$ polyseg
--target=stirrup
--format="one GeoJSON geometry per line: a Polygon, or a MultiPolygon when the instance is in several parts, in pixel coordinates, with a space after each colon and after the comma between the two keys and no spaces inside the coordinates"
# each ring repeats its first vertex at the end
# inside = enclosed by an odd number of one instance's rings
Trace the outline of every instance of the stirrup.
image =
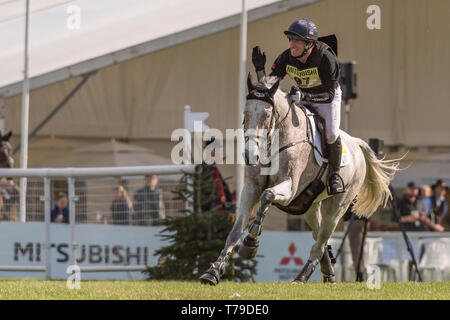
{"type": "Polygon", "coordinates": [[[333,173],[332,172],[328,178],[327,191],[329,195],[340,194],[338,193],[343,193],[346,191],[345,188],[344,182],[341,176],[336,172],[333,173]],[[342,188],[339,187],[338,189],[334,190],[331,189],[331,181],[333,177],[337,177],[341,184],[342,188]]]}

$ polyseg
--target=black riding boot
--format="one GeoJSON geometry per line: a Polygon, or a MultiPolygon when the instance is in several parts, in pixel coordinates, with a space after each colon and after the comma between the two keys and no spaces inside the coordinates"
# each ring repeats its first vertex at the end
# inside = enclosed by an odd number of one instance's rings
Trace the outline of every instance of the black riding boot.
{"type": "Polygon", "coordinates": [[[329,171],[328,182],[328,194],[332,195],[345,192],[345,188],[344,183],[342,178],[339,174],[342,153],[342,149],[341,140],[339,136],[336,141],[332,144],[327,144],[328,152],[329,171]]]}

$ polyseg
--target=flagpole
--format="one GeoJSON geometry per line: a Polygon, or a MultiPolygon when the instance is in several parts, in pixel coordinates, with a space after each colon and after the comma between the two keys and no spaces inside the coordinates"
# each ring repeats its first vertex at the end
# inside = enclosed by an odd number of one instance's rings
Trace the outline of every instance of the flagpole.
{"type": "MultiPolygon", "coordinates": [[[[239,84],[238,117],[238,128],[242,128],[244,107],[245,107],[245,83],[246,61],[246,54],[247,32],[247,13],[245,3],[246,0],[242,0],[241,26],[240,31],[240,53],[239,76],[239,84]]],[[[237,165],[236,180],[236,193],[238,209],[244,184],[244,164],[240,164],[238,161],[237,165]]],[[[238,137],[238,143],[243,143],[243,141],[239,141],[238,137]]],[[[245,150],[242,147],[241,150],[245,150]]]]}
{"type": "MultiPolygon", "coordinates": [[[[23,82],[22,103],[22,110],[21,133],[21,168],[26,170],[28,163],[28,137],[29,115],[29,90],[28,67],[28,48],[29,26],[29,0],[26,0],[25,34],[24,66],[24,78],[23,82]]],[[[19,213],[20,222],[26,222],[26,200],[27,178],[21,178],[20,181],[20,215],[19,213]]]]}

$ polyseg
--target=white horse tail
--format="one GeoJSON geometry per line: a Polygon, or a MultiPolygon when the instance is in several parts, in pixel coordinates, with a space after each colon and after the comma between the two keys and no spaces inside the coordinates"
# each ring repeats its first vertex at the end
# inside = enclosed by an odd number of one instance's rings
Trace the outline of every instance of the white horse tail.
{"type": "Polygon", "coordinates": [[[361,189],[357,197],[357,200],[353,208],[356,214],[360,217],[364,217],[369,218],[376,211],[379,206],[385,207],[388,201],[392,196],[389,188],[390,182],[393,178],[395,173],[399,170],[400,159],[389,160],[379,159],[369,145],[361,139],[355,138],[356,141],[359,145],[364,155],[366,166],[366,172],[364,181],[361,189]]]}

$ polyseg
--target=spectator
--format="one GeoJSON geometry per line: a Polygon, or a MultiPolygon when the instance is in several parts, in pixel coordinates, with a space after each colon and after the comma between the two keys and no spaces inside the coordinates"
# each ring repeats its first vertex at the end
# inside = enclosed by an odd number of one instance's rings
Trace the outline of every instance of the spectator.
{"type": "Polygon", "coordinates": [[[424,214],[423,210],[423,206],[421,201],[418,196],[419,194],[419,190],[414,182],[409,182],[405,191],[405,193],[400,203],[400,220],[403,224],[406,231],[426,231],[424,223],[421,219],[421,214],[424,214]]]}
{"type": "Polygon", "coordinates": [[[4,216],[3,220],[14,221],[18,220],[17,214],[17,210],[19,201],[19,196],[20,190],[19,188],[12,179],[7,179],[5,176],[0,179],[0,192],[2,193],[3,207],[2,211],[4,216]]]}
{"type": "Polygon", "coordinates": [[[130,225],[130,218],[134,211],[132,202],[127,192],[123,186],[118,186],[114,188],[114,198],[111,205],[111,212],[113,224],[126,225],[130,225]]]}
{"type": "Polygon", "coordinates": [[[448,187],[445,182],[440,178],[432,187],[434,193],[432,197],[431,196],[432,202],[432,209],[430,213],[430,220],[435,223],[442,226],[444,219],[448,212],[448,206],[446,202],[446,195],[448,187]]]}
{"type": "Polygon", "coordinates": [[[146,185],[137,191],[134,197],[134,203],[135,213],[133,216],[133,220],[135,225],[149,225],[153,224],[155,225],[159,224],[160,220],[165,219],[165,212],[164,203],[162,199],[162,193],[157,185],[158,183],[158,177],[155,175],[145,176],[146,185]]]}
{"type": "MultiPolygon", "coordinates": [[[[208,211],[214,208],[226,209],[228,203],[232,203],[233,199],[227,183],[223,178],[215,162],[211,165],[210,169],[212,173],[212,178],[214,182],[215,186],[216,195],[216,199],[215,203],[208,203],[202,206],[202,211],[208,211]]],[[[215,152],[215,147],[211,151],[211,156],[208,160],[212,161],[213,158],[214,160],[216,155],[215,152]]],[[[205,148],[216,140],[212,138],[206,142],[204,148],[205,148]]]]}
{"type": "Polygon", "coordinates": [[[434,215],[432,211],[433,207],[433,192],[430,186],[424,184],[421,189],[421,198],[423,206],[422,211],[419,218],[420,220],[426,227],[430,231],[436,231],[440,232],[444,231],[443,226],[438,224],[436,220],[434,219],[434,215]]]}
{"type": "Polygon", "coordinates": [[[56,199],[56,203],[53,210],[51,212],[51,222],[62,223],[69,223],[69,211],[67,207],[68,201],[67,195],[63,192],[59,192],[57,195],[56,199]]]}
{"type": "Polygon", "coordinates": [[[433,192],[430,186],[428,185],[422,185],[420,193],[424,211],[426,212],[427,216],[431,216],[430,215],[432,208],[432,198],[433,192]]]}
{"type": "Polygon", "coordinates": [[[7,221],[11,220],[8,218],[10,218],[8,214],[6,214],[5,209],[4,201],[5,193],[3,190],[0,190],[0,221],[7,221]]]}

